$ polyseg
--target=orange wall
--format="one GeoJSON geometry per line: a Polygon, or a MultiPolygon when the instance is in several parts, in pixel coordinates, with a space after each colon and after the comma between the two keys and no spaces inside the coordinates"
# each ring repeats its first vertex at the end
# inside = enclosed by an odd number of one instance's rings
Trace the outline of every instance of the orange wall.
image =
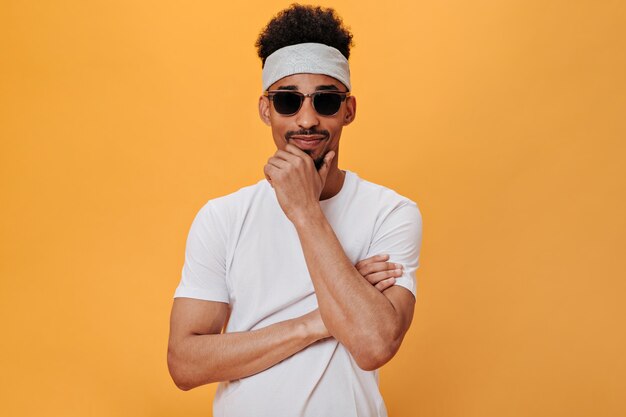
{"type": "MultiPolygon", "coordinates": [[[[457,417],[516,416],[557,417],[626,415],[625,385],[626,373],[624,322],[626,214],[626,4],[622,1],[350,1],[332,3],[355,33],[352,67],[354,92],[359,101],[357,121],[343,132],[340,165],[417,201],[423,213],[424,235],[415,321],[398,356],[381,371],[381,387],[392,416],[457,417]]],[[[274,151],[269,129],[258,120],[256,104],[260,89],[260,66],[253,45],[260,27],[288,2],[166,2],[120,1],[3,1],[0,5],[0,296],[1,344],[0,413],[7,416],[134,417],[209,416],[215,385],[182,392],[171,381],[165,364],[171,298],[181,272],[186,234],[197,210],[208,200],[260,180],[264,163],[274,151]]]]}

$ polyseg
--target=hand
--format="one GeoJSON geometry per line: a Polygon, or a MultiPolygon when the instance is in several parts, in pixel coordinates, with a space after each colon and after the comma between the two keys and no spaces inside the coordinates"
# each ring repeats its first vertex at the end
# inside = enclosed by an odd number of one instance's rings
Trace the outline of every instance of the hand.
{"type": "MultiPolygon", "coordinates": [[[[399,264],[387,262],[389,255],[386,254],[382,255],[376,255],[358,262],[355,266],[361,275],[377,289],[382,292],[395,284],[395,278],[401,276],[403,267],[399,264]]],[[[308,334],[312,334],[317,340],[331,337],[321,317],[319,308],[301,317],[307,327],[308,334]]]]}
{"type": "Polygon", "coordinates": [[[309,313],[308,313],[301,317],[306,327],[307,334],[311,335],[317,340],[318,340],[330,337],[331,335],[328,331],[321,317],[319,309],[316,309],[309,313]]]}
{"type": "Polygon", "coordinates": [[[264,167],[264,172],[267,179],[275,190],[279,204],[288,218],[293,222],[300,216],[307,216],[309,211],[317,205],[319,208],[319,198],[324,187],[332,159],[335,155],[335,151],[330,151],[325,157],[323,166],[317,171],[313,160],[310,156],[297,147],[291,144],[287,144],[284,150],[277,150],[275,154],[268,159],[268,163],[264,167]]]}
{"type": "Polygon", "coordinates": [[[355,266],[361,275],[369,282],[375,286],[381,292],[395,284],[395,278],[402,276],[403,265],[390,262],[387,262],[389,255],[385,254],[383,255],[376,255],[358,262],[355,266]]]}

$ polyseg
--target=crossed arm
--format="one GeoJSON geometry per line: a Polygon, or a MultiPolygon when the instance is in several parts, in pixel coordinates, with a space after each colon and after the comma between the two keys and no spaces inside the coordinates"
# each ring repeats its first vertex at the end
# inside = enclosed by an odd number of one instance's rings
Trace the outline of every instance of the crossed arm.
{"type": "MultiPolygon", "coordinates": [[[[258,330],[220,334],[227,320],[229,304],[181,297],[175,299],[172,307],[167,358],[170,373],[177,386],[184,391],[199,386],[214,382],[238,379],[263,371],[317,341],[330,336],[318,309],[300,317],[274,324],[258,330]]],[[[377,292],[389,292],[397,277],[401,274],[393,263],[387,262],[388,256],[375,256],[359,262],[356,266],[360,279],[377,292]]]]}
{"type": "MultiPolygon", "coordinates": [[[[265,175],[274,189],[282,210],[296,228],[310,275],[314,285],[322,318],[330,333],[348,349],[359,366],[365,370],[377,369],[392,358],[397,351],[412,320],[415,300],[411,291],[399,286],[390,287],[382,294],[362,279],[356,267],[351,264],[320,206],[319,199],[330,171],[339,172],[335,160],[335,151],[331,150],[325,155],[323,164],[318,171],[311,157],[289,142],[270,158],[264,168],[265,175]]],[[[394,250],[395,254],[413,264],[417,262],[421,238],[421,215],[409,205],[400,206],[384,219],[393,218],[385,231],[382,236],[375,237],[376,243],[373,247],[385,250],[394,250]]]]}
{"type": "Polygon", "coordinates": [[[295,223],[305,258],[315,289],[321,316],[329,332],[347,348],[359,366],[365,370],[375,370],[389,361],[396,353],[412,321],[415,299],[410,291],[400,286],[392,286],[382,292],[363,279],[358,270],[359,264],[355,267],[346,256],[340,243],[320,208],[295,223]]]}
{"type": "Polygon", "coordinates": [[[168,367],[176,385],[185,390],[208,383],[242,378],[263,371],[317,341],[332,336],[345,345],[359,366],[365,370],[376,370],[395,355],[412,321],[415,300],[412,293],[403,287],[395,286],[389,278],[402,275],[396,265],[377,257],[368,258],[352,266],[319,205],[319,197],[334,153],[329,153],[319,174],[310,157],[294,146],[288,144],[285,151],[279,150],[265,168],[266,175],[275,190],[281,207],[296,228],[316,293],[319,309],[300,317],[282,322],[255,331],[220,334],[228,317],[228,305],[224,303],[179,298],[175,299],[171,317],[171,327],[168,351],[168,367]]]}

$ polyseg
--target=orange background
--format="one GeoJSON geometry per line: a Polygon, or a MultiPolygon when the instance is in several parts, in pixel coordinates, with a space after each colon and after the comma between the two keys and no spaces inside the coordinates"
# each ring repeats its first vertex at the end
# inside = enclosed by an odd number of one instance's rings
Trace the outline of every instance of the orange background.
{"type": "MultiPolygon", "coordinates": [[[[626,342],[624,322],[626,219],[626,4],[622,1],[353,1],[331,3],[355,33],[352,61],[353,90],[359,102],[357,120],[343,132],[340,166],[416,200],[423,214],[424,235],[415,321],[398,355],[381,370],[381,387],[391,416],[457,417],[514,416],[625,416],[626,342]]],[[[0,4],[1,344],[0,413],[5,416],[124,417],[208,416],[215,385],[179,392],[167,374],[166,355],[170,307],[182,267],[186,235],[195,214],[206,201],[260,180],[264,163],[275,150],[269,129],[256,116],[262,69],[253,45],[260,28],[288,2],[119,1],[4,1],[0,4]]]]}

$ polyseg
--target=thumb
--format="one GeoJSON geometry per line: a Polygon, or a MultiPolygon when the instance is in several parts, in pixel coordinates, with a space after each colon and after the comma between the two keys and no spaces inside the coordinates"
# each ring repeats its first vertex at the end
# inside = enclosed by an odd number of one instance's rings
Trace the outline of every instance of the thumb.
{"type": "Polygon", "coordinates": [[[325,157],[324,159],[324,163],[320,169],[319,172],[322,182],[322,184],[325,184],[326,178],[330,169],[330,166],[331,162],[335,155],[335,151],[330,151],[325,157]]]}
{"type": "Polygon", "coordinates": [[[265,173],[265,177],[267,181],[268,181],[272,188],[274,188],[273,185],[271,178],[266,174],[265,173]]]}

